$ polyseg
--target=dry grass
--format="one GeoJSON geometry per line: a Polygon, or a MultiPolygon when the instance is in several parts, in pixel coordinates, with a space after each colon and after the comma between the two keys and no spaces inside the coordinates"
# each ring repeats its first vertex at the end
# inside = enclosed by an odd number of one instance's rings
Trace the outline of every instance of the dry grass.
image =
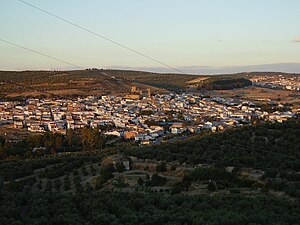
{"type": "Polygon", "coordinates": [[[252,100],[257,101],[269,101],[267,100],[275,101],[279,101],[285,103],[294,103],[299,102],[299,97],[292,96],[296,93],[295,92],[286,90],[275,90],[271,89],[252,86],[248,87],[238,89],[214,91],[210,93],[212,96],[233,97],[238,97],[244,99],[252,100]]]}
{"type": "Polygon", "coordinates": [[[198,83],[209,78],[210,77],[199,77],[199,78],[191,80],[186,82],[186,84],[193,84],[198,83]]]}

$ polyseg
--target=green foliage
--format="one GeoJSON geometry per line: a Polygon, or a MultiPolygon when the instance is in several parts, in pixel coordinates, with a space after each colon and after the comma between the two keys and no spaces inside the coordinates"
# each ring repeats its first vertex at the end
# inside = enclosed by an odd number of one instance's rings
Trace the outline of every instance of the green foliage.
{"type": "Polygon", "coordinates": [[[171,167],[171,171],[176,171],[176,165],[172,165],[171,167]]]}
{"type": "Polygon", "coordinates": [[[147,181],[146,185],[149,186],[164,186],[166,184],[167,180],[168,179],[164,177],[159,175],[156,173],[154,174],[153,174],[150,181],[147,181]]]}
{"type": "Polygon", "coordinates": [[[63,185],[64,190],[70,190],[71,186],[71,183],[70,178],[67,174],[64,178],[64,187],[63,185]]]}
{"type": "Polygon", "coordinates": [[[210,192],[213,192],[217,190],[216,184],[213,182],[209,182],[208,185],[208,187],[207,187],[210,192]]]}
{"type": "Polygon", "coordinates": [[[102,188],[103,188],[103,186],[106,182],[114,177],[113,173],[114,171],[114,170],[113,166],[106,166],[108,167],[104,167],[100,172],[100,175],[93,178],[93,182],[96,190],[98,190],[102,188]]]}
{"type": "Polygon", "coordinates": [[[215,168],[201,168],[201,167],[193,170],[189,175],[192,181],[206,181],[211,179],[216,180],[226,180],[230,181],[233,179],[233,175],[227,172],[223,169],[215,168]]]}
{"type": "Polygon", "coordinates": [[[184,188],[181,182],[176,184],[175,184],[172,189],[171,192],[171,194],[180,194],[184,189],[184,188]]]}
{"type": "Polygon", "coordinates": [[[26,139],[19,142],[2,146],[0,138],[0,159],[5,159],[13,157],[29,158],[38,157],[51,154],[68,152],[89,151],[102,150],[105,146],[105,140],[104,136],[100,133],[98,129],[85,128],[74,131],[75,130],[68,130],[66,135],[48,132],[44,134],[32,134],[26,139]],[[42,147],[46,150],[32,151],[32,150],[37,147],[37,148],[42,147]]]}
{"type": "Polygon", "coordinates": [[[227,90],[236,88],[240,88],[252,85],[252,82],[249,80],[245,78],[224,78],[216,77],[218,78],[213,77],[213,78],[206,79],[203,83],[201,83],[199,87],[200,89],[211,90],[227,90]]]}
{"type": "Polygon", "coordinates": [[[286,105],[287,106],[279,107],[278,105],[274,104],[264,104],[260,106],[261,110],[266,112],[271,113],[278,111],[279,112],[285,112],[290,110],[290,107],[286,105]]]}
{"type": "Polygon", "coordinates": [[[47,180],[46,187],[46,191],[52,191],[53,185],[53,181],[51,180],[47,180]]]}
{"type": "Polygon", "coordinates": [[[81,168],[81,173],[85,176],[87,176],[89,174],[85,166],[83,165],[81,168]]]}
{"type": "Polygon", "coordinates": [[[59,191],[61,186],[61,182],[60,179],[55,179],[53,185],[54,188],[58,191],[59,191]]]}
{"type": "Polygon", "coordinates": [[[81,138],[83,150],[86,150],[101,149],[104,147],[104,139],[98,129],[83,128],[82,130],[81,128],[81,138]]]}
{"type": "Polygon", "coordinates": [[[104,167],[100,172],[101,175],[105,181],[105,182],[110,179],[113,178],[114,167],[111,165],[110,166],[104,167]]]}
{"type": "Polygon", "coordinates": [[[100,190],[99,189],[103,188],[103,186],[105,183],[106,182],[102,176],[96,176],[98,177],[94,177],[92,181],[94,184],[96,190],[100,190]]]}
{"type": "Polygon", "coordinates": [[[144,180],[140,177],[139,176],[137,183],[138,181],[138,185],[141,186],[144,184],[144,180]]]}
{"type": "Polygon", "coordinates": [[[300,120],[292,120],[286,122],[273,124],[269,123],[255,126],[246,126],[242,128],[229,129],[221,133],[206,134],[190,138],[186,140],[163,144],[144,147],[135,147],[125,150],[125,154],[136,156],[143,159],[151,159],[171,161],[176,160],[194,165],[204,163],[213,164],[219,167],[233,166],[237,168],[242,167],[250,167],[267,171],[277,171],[274,173],[279,173],[287,170],[296,172],[300,170],[300,120]]]}
{"type": "MultiPolygon", "coordinates": [[[[87,154],[83,152],[79,154],[73,155],[60,156],[45,158],[27,160],[20,160],[0,161],[0,176],[6,181],[12,180],[29,176],[33,175],[34,170],[40,169],[39,178],[45,178],[54,179],[64,175],[70,172],[75,171],[74,173],[78,172],[78,170],[83,164],[88,163],[92,163],[99,162],[103,158],[107,156],[115,153],[116,150],[108,149],[98,152],[94,152],[87,154]]],[[[96,172],[95,168],[92,167],[94,172],[96,172]]]]}
{"type": "Polygon", "coordinates": [[[70,224],[78,225],[105,224],[127,225],[136,224],[145,224],[149,225],[156,224],[195,224],[199,225],[204,224],[208,225],[219,224],[243,224],[247,225],[260,224],[268,224],[272,225],[285,224],[297,224],[300,219],[300,205],[298,200],[290,201],[282,198],[266,197],[261,197],[255,198],[242,196],[238,194],[233,195],[197,196],[179,196],[175,195],[166,197],[162,195],[152,194],[106,193],[108,192],[92,193],[84,191],[75,195],[69,194],[65,195],[54,193],[43,194],[39,193],[29,194],[21,193],[1,192],[0,220],[1,224],[17,224],[28,225],[43,224],[47,225],[70,224]]]}
{"type": "Polygon", "coordinates": [[[117,172],[121,173],[125,171],[125,167],[124,166],[121,162],[117,162],[115,166],[117,172]]]}
{"type": "Polygon", "coordinates": [[[167,171],[166,162],[161,162],[163,163],[159,163],[156,167],[156,171],[159,172],[166,172],[167,171]]]}
{"type": "MultiPolygon", "coordinates": [[[[114,168],[110,166],[102,169],[99,175],[92,180],[94,189],[79,176],[89,172],[96,173],[96,169],[92,165],[111,152],[104,150],[93,152],[83,152],[75,156],[74,155],[39,159],[0,162],[0,175],[4,182],[4,190],[0,190],[0,224],[47,224],[51,225],[62,224],[125,224],[232,224],[298,224],[300,212],[299,160],[300,134],[299,120],[277,124],[267,124],[228,130],[222,133],[205,135],[178,142],[127,150],[128,154],[135,155],[141,158],[146,158],[171,161],[175,160],[192,164],[209,163],[212,167],[199,167],[184,176],[182,181],[173,186],[170,196],[132,193],[112,193],[99,191],[113,176],[114,168]],[[265,170],[267,178],[265,187],[258,186],[266,191],[270,189],[287,193],[287,198],[275,197],[271,195],[265,195],[247,197],[240,194],[240,187],[251,187],[259,184],[251,181],[237,179],[235,172],[241,167],[251,167],[265,170]],[[231,194],[223,195],[215,193],[211,196],[195,196],[175,195],[188,189],[193,182],[207,183],[209,191],[214,192],[224,187],[229,187],[231,194]],[[45,190],[41,192],[42,188],[35,192],[28,191],[23,187],[41,184],[33,175],[36,169],[40,169],[40,178],[46,178],[45,190]],[[71,189],[71,183],[69,175],[73,173],[74,177],[73,181],[75,190],[75,194],[68,192],[62,194],[57,191],[62,189],[66,191],[71,189]],[[235,170],[230,174],[223,168],[227,166],[234,166],[235,170]],[[86,168],[88,162],[92,163],[90,167],[86,168]],[[61,176],[65,176],[62,183],[61,176]]],[[[168,180],[161,175],[155,174],[150,179],[146,181],[144,186],[164,186],[168,180]]],[[[161,171],[165,171],[166,164],[162,163],[157,168],[161,171]]],[[[143,185],[144,181],[139,179],[139,186],[143,185]]],[[[74,138],[67,139],[74,144],[74,138]]],[[[126,187],[121,182],[119,187],[126,187]]]]}
{"type": "Polygon", "coordinates": [[[12,192],[17,192],[22,191],[23,187],[19,182],[13,181],[9,181],[5,186],[5,190],[12,192]]]}

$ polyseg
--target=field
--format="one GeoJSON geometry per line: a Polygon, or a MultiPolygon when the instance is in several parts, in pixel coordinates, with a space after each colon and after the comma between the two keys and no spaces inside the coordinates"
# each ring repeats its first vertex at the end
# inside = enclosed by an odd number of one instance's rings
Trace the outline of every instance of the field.
{"type": "Polygon", "coordinates": [[[242,99],[244,99],[256,101],[267,102],[270,100],[275,102],[279,101],[283,103],[291,103],[298,104],[300,103],[299,96],[299,91],[297,96],[297,93],[292,91],[284,90],[275,90],[271,89],[252,86],[243,88],[231,90],[226,90],[212,91],[208,93],[212,96],[214,96],[233,97],[238,97],[242,99]]]}

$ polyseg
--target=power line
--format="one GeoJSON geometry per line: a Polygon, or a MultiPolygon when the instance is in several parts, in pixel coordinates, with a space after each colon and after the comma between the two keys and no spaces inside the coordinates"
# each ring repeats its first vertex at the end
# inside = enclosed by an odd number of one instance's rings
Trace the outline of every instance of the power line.
{"type": "MultiPolygon", "coordinates": [[[[46,91],[40,90],[37,89],[29,85],[24,85],[10,81],[3,81],[6,83],[11,84],[15,86],[18,86],[23,88],[28,89],[39,92],[44,94],[49,95],[56,98],[61,98],[62,96],[57,95],[46,91]]],[[[71,100],[73,99],[69,99],[66,97],[62,97],[69,100],[71,100]]]]}
{"type": "Polygon", "coordinates": [[[11,45],[15,46],[19,48],[21,48],[28,51],[38,54],[51,59],[61,62],[65,64],[73,66],[80,69],[83,69],[83,67],[79,66],[74,64],[57,58],[49,55],[32,49],[27,47],[25,47],[21,45],[14,43],[10,41],[5,40],[1,38],[0,37],[0,41],[4,42],[11,45]]]}
{"type": "MultiPolygon", "coordinates": [[[[146,58],[162,65],[176,71],[181,73],[186,74],[185,72],[169,65],[154,58],[138,51],[118,42],[104,36],[86,28],[54,14],[41,8],[22,0],[16,0],[31,7],[47,14],[53,17],[71,25],[103,39],[116,45],[123,48],[135,53],[146,58]]],[[[78,68],[83,68],[81,67],[76,65],[68,62],[37,51],[20,45],[14,43],[0,38],[0,40],[4,42],[15,46],[35,53],[49,58],[78,68]]],[[[14,85],[19,86],[33,90],[53,96],[57,97],[58,95],[53,94],[48,92],[39,90],[34,88],[34,87],[22,85],[11,81],[4,81],[6,82],[14,85]]],[[[224,142],[242,147],[249,149],[249,146],[237,144],[235,143],[229,142],[225,140],[224,142]]],[[[168,154],[174,154],[181,155],[177,153],[168,152],[168,154]]],[[[276,153],[271,153],[274,154],[276,153]]]]}
{"type": "Polygon", "coordinates": [[[134,53],[148,59],[173,70],[183,74],[188,74],[183,71],[167,64],[152,57],[134,49],[118,42],[113,40],[113,39],[107,37],[93,31],[64,18],[39,7],[25,1],[21,0],[16,0],[19,1],[21,3],[25,4],[48,15],[64,22],[75,27],[91,34],[107,41],[134,53]]]}
{"type": "MultiPolygon", "coordinates": [[[[79,66],[74,64],[57,58],[49,55],[32,49],[18,44],[14,43],[10,41],[5,40],[1,38],[0,37],[0,41],[17,47],[43,56],[69,65],[73,66],[77,68],[83,69],[83,68],[79,66]]],[[[71,100],[73,100],[64,96],[57,95],[46,91],[40,90],[30,85],[25,85],[11,81],[12,80],[3,80],[3,82],[27,89],[39,92],[44,94],[49,95],[56,98],[63,98],[71,100]]]]}

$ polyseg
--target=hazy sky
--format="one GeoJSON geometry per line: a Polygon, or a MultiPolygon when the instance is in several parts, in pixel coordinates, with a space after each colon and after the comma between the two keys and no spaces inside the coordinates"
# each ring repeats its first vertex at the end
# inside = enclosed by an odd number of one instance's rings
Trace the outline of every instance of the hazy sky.
{"type": "MultiPolygon", "coordinates": [[[[291,64],[295,70],[300,69],[300,0],[104,0],[25,0],[28,2],[105,36],[172,66],[182,68],[240,68],[251,65],[274,64],[283,65],[278,69],[287,70],[291,64]]],[[[60,21],[15,0],[0,0],[0,38],[22,45],[83,67],[114,68],[134,67],[143,68],[160,68],[160,65],[60,21]]],[[[45,69],[65,69],[70,67],[64,64],[9,45],[0,41],[0,70],[45,69]]]]}

